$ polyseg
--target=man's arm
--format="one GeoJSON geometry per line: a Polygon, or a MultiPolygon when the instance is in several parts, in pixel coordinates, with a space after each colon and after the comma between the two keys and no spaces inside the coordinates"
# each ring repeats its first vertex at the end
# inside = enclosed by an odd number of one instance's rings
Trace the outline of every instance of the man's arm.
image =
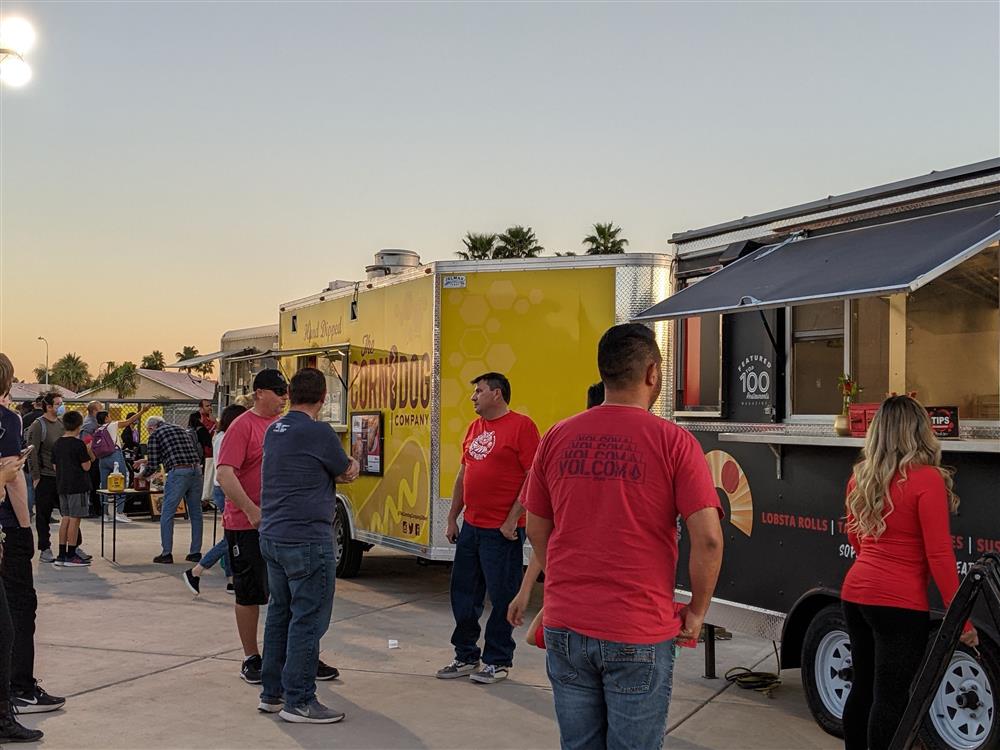
{"type": "Polygon", "coordinates": [[[24,473],[21,469],[23,461],[16,457],[8,457],[1,461],[0,464],[19,467],[16,474],[5,486],[8,498],[20,527],[25,528],[30,528],[30,515],[27,500],[27,487],[24,473]]]}
{"type": "Polygon", "coordinates": [[[153,432],[148,439],[147,448],[147,454],[144,465],[139,473],[140,477],[144,478],[159,471],[160,457],[159,455],[160,451],[159,441],[157,438],[157,433],[153,432]]]}
{"type": "Polygon", "coordinates": [[[464,507],[464,463],[460,468],[455,481],[452,496],[452,503],[448,515],[446,538],[453,544],[457,543],[458,533],[458,529],[457,520],[464,507]]]}
{"type": "Polygon", "coordinates": [[[219,465],[217,469],[217,479],[220,486],[224,491],[227,502],[231,502],[246,515],[254,528],[258,528],[261,518],[261,510],[248,496],[237,478],[233,467],[228,465],[219,465]]]}
{"type": "Polygon", "coordinates": [[[41,427],[37,422],[45,417],[39,416],[32,424],[28,431],[28,443],[32,446],[32,450],[29,456],[29,467],[32,481],[36,485],[40,479],[41,427]]]}
{"type": "MultiPolygon", "coordinates": [[[[500,531],[504,537],[512,541],[517,539],[517,528],[520,518],[525,513],[525,508],[517,498],[515,500],[504,522],[500,527],[500,531]]],[[[523,487],[523,481],[518,493],[519,498],[523,487]]]]}
{"type": "Polygon", "coordinates": [[[691,581],[692,599],[682,612],[682,630],[678,636],[679,640],[690,640],[699,636],[717,582],[723,556],[723,538],[718,509],[714,507],[707,507],[692,513],[685,521],[688,530],[690,541],[689,576],[691,581]]]}
{"type": "Polygon", "coordinates": [[[554,526],[554,520],[527,512],[526,528],[527,536],[531,544],[534,556],[542,570],[546,568],[547,548],[554,526]]]}

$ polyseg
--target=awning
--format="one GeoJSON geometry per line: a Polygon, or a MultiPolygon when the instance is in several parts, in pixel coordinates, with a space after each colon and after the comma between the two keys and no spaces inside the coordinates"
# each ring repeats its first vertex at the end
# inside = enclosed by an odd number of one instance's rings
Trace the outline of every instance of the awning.
{"type": "Polygon", "coordinates": [[[729,313],[822,301],[912,292],[938,277],[1000,238],[1000,201],[982,205],[807,238],[789,238],[780,243],[759,248],[634,317],[634,321],[650,321],[714,313],[729,313]]]}
{"type": "Polygon", "coordinates": [[[175,369],[182,369],[191,368],[226,357],[226,353],[221,351],[210,354],[200,355],[165,366],[168,368],[175,369]]]}
{"type": "Polygon", "coordinates": [[[284,357],[325,354],[334,353],[342,357],[350,346],[346,344],[332,346],[304,348],[284,350],[270,350],[234,357],[230,357],[229,361],[234,362],[270,358],[278,359],[284,357]]]}

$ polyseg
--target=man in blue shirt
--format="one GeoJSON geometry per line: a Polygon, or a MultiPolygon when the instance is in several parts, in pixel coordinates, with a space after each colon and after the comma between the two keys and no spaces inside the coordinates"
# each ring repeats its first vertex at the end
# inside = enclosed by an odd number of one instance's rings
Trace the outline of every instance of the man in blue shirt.
{"type": "Polygon", "coordinates": [[[360,472],[357,460],[347,457],[338,436],[329,425],[315,420],[326,399],[326,379],[317,368],[303,368],[289,381],[290,411],[267,428],[263,448],[260,537],[260,550],[267,564],[270,595],[264,637],[261,696],[258,710],[271,713],[278,712],[281,719],[296,723],[334,723],[344,719],[344,713],[327,708],[316,699],[315,678],[319,654],[319,642],[329,625],[332,612],[336,570],[336,553],[333,541],[333,523],[336,507],[335,482],[352,482],[360,472]]]}

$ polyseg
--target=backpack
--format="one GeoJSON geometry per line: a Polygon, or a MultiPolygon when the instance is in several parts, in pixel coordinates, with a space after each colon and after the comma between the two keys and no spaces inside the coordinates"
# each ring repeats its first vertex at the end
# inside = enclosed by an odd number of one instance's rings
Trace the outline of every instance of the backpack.
{"type": "Polygon", "coordinates": [[[117,445],[106,426],[98,429],[93,435],[91,445],[91,449],[95,457],[99,459],[112,455],[117,449],[117,445]]]}

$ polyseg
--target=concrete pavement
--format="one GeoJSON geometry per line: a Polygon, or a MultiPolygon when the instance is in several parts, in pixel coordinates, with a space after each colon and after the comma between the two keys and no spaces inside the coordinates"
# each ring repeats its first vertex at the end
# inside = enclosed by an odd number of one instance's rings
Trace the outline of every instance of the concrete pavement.
{"type": "MultiPolygon", "coordinates": [[[[323,659],[343,672],[340,681],[319,684],[319,699],[348,713],[345,722],[331,726],[294,725],[255,711],[258,690],[238,678],[241,657],[232,610],[221,568],[202,579],[202,595],[195,600],[179,578],[186,565],[161,566],[150,562],[158,550],[158,526],[145,519],[118,528],[118,565],[99,558],[99,522],[84,521],[85,547],[96,556],[90,569],[63,569],[36,563],[36,587],[39,593],[36,674],[50,692],[69,697],[64,711],[22,717],[25,724],[45,730],[44,746],[55,748],[469,748],[556,748],[558,740],[543,652],[520,641],[510,680],[493,686],[478,686],[466,680],[438,681],[432,674],[451,659],[447,566],[419,566],[412,557],[376,550],[366,556],[360,578],[338,581],[333,624],[323,640],[323,659]],[[399,641],[399,648],[387,648],[390,639],[399,641]]],[[[797,671],[788,671],[773,698],[701,678],[703,655],[700,649],[684,651],[677,666],[666,747],[687,750],[734,748],[768,750],[842,747],[814,724],[806,709],[797,671]]],[[[719,675],[733,665],[774,671],[772,644],[735,634],[733,640],[718,643],[719,675]]],[[[177,521],[174,558],[182,561],[189,537],[187,522],[177,521]]],[[[210,523],[203,548],[209,547],[210,523]]]]}

